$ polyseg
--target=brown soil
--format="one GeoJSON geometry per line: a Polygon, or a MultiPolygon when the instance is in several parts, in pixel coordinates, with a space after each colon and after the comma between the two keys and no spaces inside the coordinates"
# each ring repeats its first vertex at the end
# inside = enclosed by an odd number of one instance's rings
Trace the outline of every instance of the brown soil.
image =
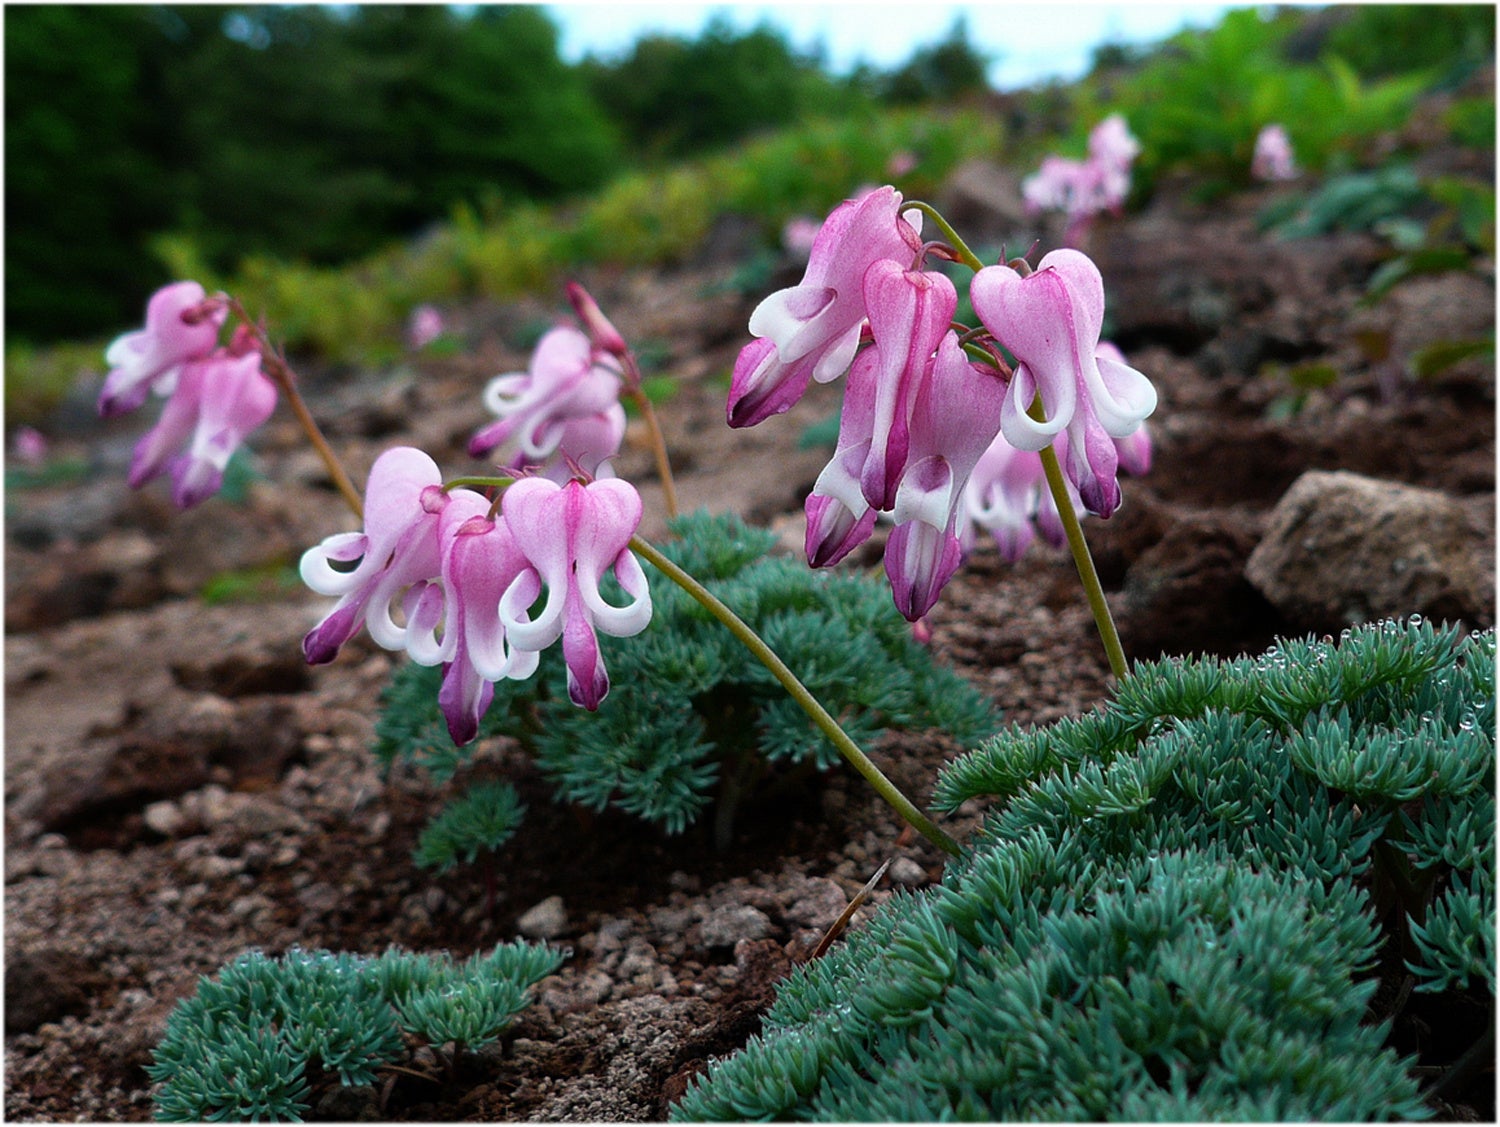
{"type": "MultiPolygon", "coordinates": [[[[144,1068],[173,1005],[229,960],[252,946],[276,954],[294,945],[373,953],[392,945],[465,954],[515,936],[526,912],[558,896],[535,929],[573,953],[498,1048],[467,1059],[452,1084],[397,1075],[383,1094],[325,1092],[318,1119],[659,1121],[695,1071],[753,1034],[778,979],[803,957],[882,862],[895,863],[874,899],[939,880],[943,861],[850,773],[836,770],[795,798],[746,808],[732,850],[715,854],[699,830],[671,839],[628,817],[559,807],[518,748],[502,739],[480,748],[479,770],[515,780],[531,813],[497,870],[433,877],[410,861],[417,833],[447,795],[409,769],[382,778],[370,753],[375,702],[394,659],[361,639],[329,667],[304,668],[297,643],[327,602],[274,577],[309,544],[353,525],[282,413],[253,442],[263,480],[237,505],[221,499],[175,514],[159,485],[132,495],[123,483],[130,447],[148,418],[100,427],[86,391],[56,422],[58,453],[90,463],[83,479],[6,497],[6,1116],[34,1120],[146,1120],[152,1112],[144,1068]],[[240,600],[210,606],[199,594],[211,578],[261,575],[240,600]]],[[[1123,510],[1087,528],[1130,655],[1258,650],[1289,626],[1242,575],[1272,507],[1303,470],[1339,468],[1440,490],[1470,508],[1478,538],[1493,554],[1494,390],[1492,361],[1471,361],[1421,386],[1399,375],[1402,360],[1432,337],[1493,331],[1493,278],[1458,273],[1411,281],[1373,312],[1356,308],[1384,244],[1362,233],[1275,244],[1256,234],[1254,215],[1280,188],[1198,207],[1165,187],[1146,210],[1098,228],[1090,247],[1108,282],[1115,340],[1160,389],[1156,463],[1148,477],[1126,483],[1123,510]],[[1332,363],[1340,377],[1289,416],[1273,407],[1288,388],[1276,369],[1315,359],[1332,363]],[[1392,360],[1372,363],[1354,335],[1371,318],[1392,334],[1392,360]]],[[[757,295],[727,290],[728,258],[662,274],[600,274],[584,279],[629,340],[657,345],[680,390],[663,408],[683,505],[735,511],[800,545],[801,503],[827,453],[797,449],[802,428],[834,411],[838,387],[817,389],[788,416],[742,432],[723,425],[724,382],[757,295]]],[[[932,648],[1022,725],[1078,713],[1098,703],[1110,680],[1067,555],[1036,547],[1013,567],[982,546],[931,614],[932,648]]],[[[485,417],[478,395],[485,377],[524,363],[524,332],[562,310],[550,300],[456,311],[465,358],[414,359],[386,371],[304,370],[310,401],[357,481],[382,448],[408,442],[429,450],[449,474],[476,472],[462,445],[485,417]]],[[[872,753],[906,793],[925,798],[939,766],[963,748],[920,734],[895,734],[872,753]]],[[[644,486],[648,536],[661,532],[661,503],[643,443],[634,440],[616,469],[644,486]]],[[[945,825],[961,838],[980,814],[974,804],[945,825]]],[[[1420,159],[1442,170],[1470,155],[1430,151],[1420,159]]],[[[1467,625],[1493,622],[1493,594],[1467,625]]]]}

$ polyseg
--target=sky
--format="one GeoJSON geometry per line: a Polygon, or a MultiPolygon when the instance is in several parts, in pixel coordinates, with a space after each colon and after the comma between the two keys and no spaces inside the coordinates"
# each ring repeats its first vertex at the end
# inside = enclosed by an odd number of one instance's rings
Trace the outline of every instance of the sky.
{"type": "Polygon", "coordinates": [[[994,58],[989,79],[997,89],[1008,90],[1052,79],[1071,81],[1086,73],[1094,47],[1107,43],[1150,43],[1167,37],[1185,27],[1205,28],[1216,24],[1226,11],[1246,4],[1145,2],[970,3],[916,2],[735,3],[731,4],[624,2],[571,2],[546,4],[561,29],[561,55],[571,63],[588,54],[608,58],[621,56],[644,33],[666,33],[695,38],[715,12],[725,14],[736,29],[744,32],[764,21],[780,28],[795,48],[810,50],[821,42],[831,71],[845,74],[862,60],[882,69],[907,61],[917,47],[941,41],[961,14],[967,19],[970,44],[994,58]]]}

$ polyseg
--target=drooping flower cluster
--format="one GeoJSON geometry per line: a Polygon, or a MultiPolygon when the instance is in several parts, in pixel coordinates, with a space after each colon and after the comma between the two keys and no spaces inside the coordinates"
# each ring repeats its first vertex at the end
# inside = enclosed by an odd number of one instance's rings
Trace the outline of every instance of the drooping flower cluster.
{"type": "MultiPolygon", "coordinates": [[[[975,466],[964,493],[965,520],[960,520],[959,533],[966,554],[973,549],[976,526],[989,532],[1006,562],[1018,561],[1037,534],[1055,548],[1065,544],[1065,529],[1046,481],[1040,452],[1016,448],[999,433],[975,466]]],[[[1132,435],[1113,439],[1119,469],[1137,477],[1150,470],[1152,448],[1148,427],[1144,422],[1132,435]]],[[[1062,465],[1068,464],[1068,432],[1064,429],[1051,444],[1062,465]]],[[[1124,358],[1112,343],[1101,341],[1095,355],[1124,363],[1124,358]]],[[[1084,503],[1071,479],[1064,480],[1075,510],[1084,503]]]]}
{"type": "Polygon", "coordinates": [[[420,449],[400,447],[382,453],[371,469],[365,500],[364,531],[333,535],[302,555],[302,580],[316,592],[339,598],[330,613],[303,639],[304,658],[311,664],[329,662],[363,624],[381,647],[406,651],[418,664],[445,666],[439,701],[453,739],[460,745],[474,739],[499,679],[525,679],[537,670],[539,653],[561,637],[572,701],[595,710],[610,689],[595,630],[622,637],[642,631],[652,617],[650,596],[642,566],[628,547],[643,512],[636,489],[619,479],[557,483],[542,477],[518,480],[504,491],[497,514],[490,499],[469,488],[445,489],[436,463],[420,449]],[[623,606],[613,606],[600,595],[599,584],[610,569],[630,600],[623,606]],[[546,597],[534,620],[530,611],[545,589],[546,597]]]}
{"type": "Polygon", "coordinates": [[[261,353],[247,329],[238,330],[227,347],[218,347],[219,333],[228,313],[224,299],[207,296],[201,285],[187,280],[163,287],[149,300],[145,328],[118,337],[105,351],[109,368],[98,403],[99,414],[110,418],[140,407],[152,393],[168,398],[158,422],[136,445],[128,480],[135,489],[170,471],[175,504],[185,509],[218,492],[229,458],[248,434],[267,420],[276,407],[277,386],[261,371],[261,353]]]}
{"type": "Polygon", "coordinates": [[[1284,128],[1278,124],[1272,124],[1264,127],[1257,136],[1253,152],[1251,170],[1253,178],[1264,181],[1279,181],[1295,179],[1298,174],[1290,140],[1284,128]]]}
{"type": "Polygon", "coordinates": [[[570,283],[567,290],[586,332],[571,324],[561,324],[548,331],[535,347],[526,372],[508,373],[493,377],[484,390],[484,403],[499,418],[474,434],[468,448],[474,457],[487,457],[513,472],[540,471],[561,484],[579,470],[594,478],[611,476],[610,461],[618,454],[627,424],[620,394],[626,373],[621,361],[627,349],[623,340],[583,288],[570,283]]]}
{"type": "Polygon", "coordinates": [[[1091,132],[1088,142],[1089,156],[1082,161],[1056,156],[1045,157],[1038,171],[1022,183],[1023,198],[1030,211],[1057,210],[1065,212],[1068,220],[1068,242],[1076,242],[1097,214],[1107,211],[1119,212],[1130,190],[1130,167],[1141,148],[1121,114],[1105,117],[1091,132]]]}
{"type": "Polygon", "coordinates": [[[792,407],[812,379],[827,381],[849,370],[836,451],[807,498],[806,552],[813,566],[832,566],[870,536],[879,513],[897,525],[885,545],[885,564],[897,606],[913,621],[925,614],[961,561],[969,529],[964,490],[981,458],[1001,439],[1016,451],[1034,453],[1056,442],[1068,477],[1088,511],[1108,517],[1119,504],[1117,441],[1134,435],[1157,401],[1151,382],[1099,342],[1104,306],[1103,282],[1094,264],[1078,250],[1055,250],[1026,275],[1011,266],[984,267],[971,282],[970,298],[983,327],[965,336],[988,335],[1019,361],[1007,385],[998,364],[970,359],[952,323],[958,295],[945,274],[923,270],[917,212],[903,212],[901,194],[886,186],[836,207],[817,237],[803,282],[765,298],[749,319],[754,340],[740,351],[726,407],[730,426],[750,426],[792,407]]]}

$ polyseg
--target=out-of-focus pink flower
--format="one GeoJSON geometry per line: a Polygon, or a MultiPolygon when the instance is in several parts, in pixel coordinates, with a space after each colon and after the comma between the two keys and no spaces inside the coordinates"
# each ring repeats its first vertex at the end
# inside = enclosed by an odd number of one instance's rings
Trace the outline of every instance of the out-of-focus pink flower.
{"type": "Polygon", "coordinates": [[[1105,167],[1127,169],[1141,150],[1140,142],[1131,134],[1123,116],[1117,113],[1108,116],[1098,123],[1090,133],[1088,144],[1090,158],[1105,167]]]}
{"type": "Polygon", "coordinates": [[[575,281],[568,281],[565,286],[566,294],[594,348],[617,358],[623,358],[628,351],[628,347],[622,335],[604,314],[597,303],[585,288],[575,281]]]}
{"type": "Polygon", "coordinates": [[[1106,518],[1118,507],[1117,454],[1112,438],[1129,436],[1155,408],[1157,395],[1148,378],[1128,365],[1097,352],[1104,307],[1103,282],[1093,262],[1078,250],[1060,249],[1045,255],[1034,272],[1025,277],[1006,265],[989,266],[978,272],[971,283],[971,300],[984,325],[1019,360],[1001,411],[1001,429],[1010,443],[1022,450],[1041,450],[1066,428],[1070,439],[1065,469],[1089,510],[1106,518]],[[1027,411],[1039,396],[1043,418],[1035,420],[1027,411]]]}
{"type": "Polygon", "coordinates": [[[863,278],[872,264],[888,258],[909,269],[921,247],[918,213],[902,214],[902,196],[889,185],[838,205],[824,222],[812,246],[803,281],[766,297],[751,314],[749,330],[757,339],[743,348],[734,368],[726,410],[729,426],[750,426],[789,409],[802,396],[810,379],[827,383],[846,371],[857,349],[865,316],[863,278]]]}
{"type": "Polygon", "coordinates": [[[407,328],[407,341],[411,350],[419,351],[442,335],[445,329],[444,320],[439,310],[430,304],[421,304],[412,309],[407,328]]]}
{"type": "Polygon", "coordinates": [[[175,386],[156,424],[136,445],[128,480],[136,489],[170,469],[174,502],[185,510],[219,491],[228,461],[248,433],[264,423],[276,407],[276,385],[260,371],[260,352],[252,350],[240,354],[220,349],[207,357],[185,361],[177,370],[175,386]]]}
{"type": "Polygon", "coordinates": [[[1280,124],[1272,124],[1264,127],[1257,136],[1253,153],[1251,171],[1255,178],[1264,181],[1278,181],[1295,179],[1298,174],[1290,141],[1285,129],[1280,124]]]}
{"type": "Polygon", "coordinates": [[[140,407],[152,390],[164,395],[171,393],[179,369],[184,363],[209,356],[217,344],[219,330],[227,316],[227,308],[222,301],[208,298],[202,286],[190,280],[167,285],[149,299],[144,329],[120,335],[108,347],[104,356],[110,367],[97,404],[101,416],[112,417],[140,407]]]}
{"type": "Polygon", "coordinates": [[[916,155],[908,150],[899,150],[889,156],[886,167],[886,175],[892,179],[898,179],[915,169],[918,163],[916,155]]]}
{"type": "Polygon", "coordinates": [[[491,380],[484,391],[484,403],[499,419],[478,431],[470,440],[469,453],[479,458],[498,450],[496,460],[518,469],[573,460],[582,471],[597,476],[617,453],[625,427],[624,411],[619,402],[623,373],[617,358],[596,348],[587,335],[571,325],[560,325],[544,335],[534,351],[527,372],[502,374],[491,380]]]}
{"type": "Polygon", "coordinates": [[[17,429],[13,436],[12,445],[13,454],[20,463],[29,467],[37,467],[45,463],[49,450],[49,444],[46,438],[35,428],[23,425],[17,429]]]}
{"type": "Polygon", "coordinates": [[[799,215],[788,219],[782,229],[782,245],[790,253],[802,258],[808,257],[822,225],[814,218],[799,215]]]}
{"type": "Polygon", "coordinates": [[[1140,150],[1139,142],[1130,133],[1124,118],[1117,113],[1102,120],[1089,134],[1089,157],[1083,162],[1057,156],[1045,156],[1037,172],[1023,181],[1022,194],[1029,211],[1059,210],[1068,214],[1068,241],[1077,241],[1097,214],[1107,211],[1118,212],[1124,205],[1131,184],[1130,167],[1140,150]]]}
{"type": "Polygon", "coordinates": [[[522,650],[540,651],[561,637],[568,674],[569,695],[575,704],[594,711],[609,691],[609,681],[595,631],[626,637],[643,630],[651,618],[651,600],[644,571],[628,546],[643,513],[639,496],[629,483],[617,478],[584,483],[574,480],[562,486],[542,478],[528,478],[509,486],[502,499],[503,516],[529,565],[506,589],[499,603],[499,617],[512,646],[522,650]],[[605,572],[611,569],[631,602],[619,607],[607,603],[598,589],[605,572]],[[547,599],[534,621],[526,613],[546,585],[547,599]]]}

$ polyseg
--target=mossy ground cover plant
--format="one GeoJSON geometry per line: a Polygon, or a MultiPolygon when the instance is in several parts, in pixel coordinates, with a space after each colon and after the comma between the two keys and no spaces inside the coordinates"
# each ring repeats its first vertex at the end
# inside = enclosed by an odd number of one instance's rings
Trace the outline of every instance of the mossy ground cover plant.
{"type": "Polygon", "coordinates": [[[1372,1008],[1383,964],[1417,991],[1472,998],[1470,1041],[1481,1050],[1492,1027],[1495,969],[1494,738],[1494,632],[1466,637],[1425,623],[1389,622],[1351,630],[1341,641],[1288,641],[1257,659],[1174,659],[1136,667],[1099,711],[1042,728],[1006,731],[954,763],[939,779],[938,806],[987,795],[997,805],[935,890],[893,897],[843,948],[792,974],[749,1046],[706,1070],[672,1113],[677,1120],[945,1121],[949,1119],[1178,1120],[1377,1120],[1427,1117],[1410,1064],[1386,1044],[1393,1013],[1372,1008]]]}
{"type": "Polygon", "coordinates": [[[529,1003],[531,987],[558,968],[567,952],[517,941],[457,963],[452,958],[392,950],[374,958],[326,951],[292,950],[277,958],[251,951],[200,983],[197,992],[174,1009],[148,1072],[156,1083],[157,1118],[164,1121],[301,1121],[317,1094],[335,1082],[347,1087],[373,1086],[409,1055],[407,1036],[448,1054],[449,1070],[461,1054],[491,1044],[529,1003]]]}
{"type": "MultiPolygon", "coordinates": [[[[563,660],[551,654],[535,679],[503,685],[483,724],[483,736],[516,735],[532,753],[556,800],[598,810],[613,806],[676,835],[708,815],[717,849],[728,848],[736,809],[748,796],[836,766],[838,752],[766,672],[701,606],[677,589],[667,588],[655,604],[653,630],[631,638],[609,639],[603,648],[612,674],[635,687],[627,701],[597,712],[580,711],[568,702],[563,660]]],[[[850,733],[868,744],[889,728],[942,730],[963,747],[996,729],[1000,718],[971,685],[936,664],[892,605],[883,585],[865,576],[819,574],[794,561],[768,554],[775,538],[736,519],[698,513],[677,518],[665,554],[701,579],[775,647],[850,733]]],[[[437,670],[412,664],[394,675],[377,728],[377,754],[388,766],[400,758],[421,766],[441,784],[466,764],[476,745],[455,746],[437,706],[437,670]]],[[[499,848],[521,822],[517,800],[501,800],[497,793],[476,808],[472,794],[457,799],[419,846],[421,863],[445,865],[499,848]]]]}

